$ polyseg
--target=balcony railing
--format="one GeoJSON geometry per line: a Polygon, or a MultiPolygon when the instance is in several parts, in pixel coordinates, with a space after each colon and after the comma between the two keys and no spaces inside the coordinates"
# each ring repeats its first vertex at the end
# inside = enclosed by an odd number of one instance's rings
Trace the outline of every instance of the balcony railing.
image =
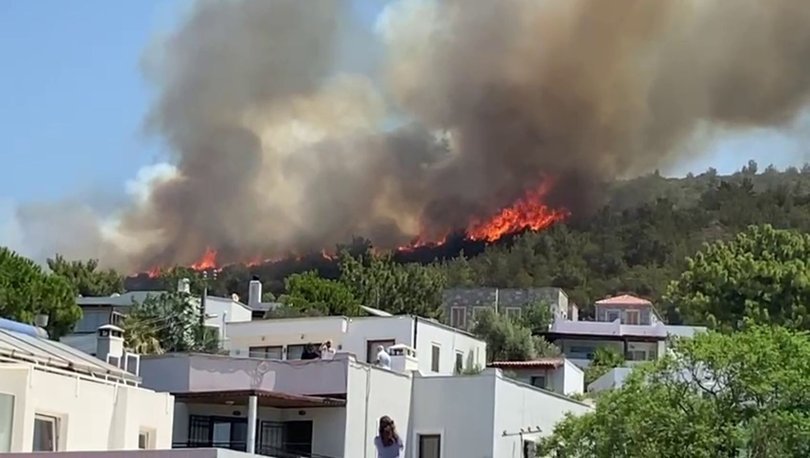
{"type": "MultiPolygon", "coordinates": [[[[273,458],[336,458],[329,456],[319,454],[300,452],[294,450],[300,446],[310,445],[312,444],[304,444],[288,443],[284,448],[266,445],[257,445],[255,451],[256,454],[267,456],[273,458]]],[[[192,442],[176,442],[172,444],[172,448],[182,449],[183,448],[217,448],[226,449],[244,452],[247,451],[246,442],[242,441],[218,442],[194,441],[192,442]]]]}

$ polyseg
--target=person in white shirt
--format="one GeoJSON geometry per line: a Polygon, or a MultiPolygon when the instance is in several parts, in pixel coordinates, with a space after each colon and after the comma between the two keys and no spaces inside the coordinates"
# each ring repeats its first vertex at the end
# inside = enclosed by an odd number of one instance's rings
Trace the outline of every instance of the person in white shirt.
{"type": "Polygon", "coordinates": [[[332,346],[331,340],[327,340],[320,348],[320,358],[326,360],[330,360],[334,358],[336,351],[332,346]]]}
{"type": "Polygon", "coordinates": [[[390,357],[381,344],[377,348],[377,359],[376,361],[378,365],[386,369],[390,369],[391,361],[390,357]]]}

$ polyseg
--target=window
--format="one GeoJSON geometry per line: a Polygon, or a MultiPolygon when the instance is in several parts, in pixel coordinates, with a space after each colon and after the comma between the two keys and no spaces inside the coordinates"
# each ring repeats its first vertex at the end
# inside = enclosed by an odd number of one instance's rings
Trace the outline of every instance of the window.
{"type": "Polygon", "coordinates": [[[395,345],[395,339],[387,339],[383,340],[366,340],[367,353],[366,362],[370,364],[376,364],[378,350],[377,349],[378,346],[382,346],[386,351],[391,346],[395,345]]]}
{"type": "Polygon", "coordinates": [[[462,373],[464,368],[463,365],[463,359],[464,357],[463,352],[459,351],[458,350],[455,354],[455,370],[457,374],[458,374],[462,373]]]}
{"type": "Polygon", "coordinates": [[[143,450],[148,449],[153,449],[154,447],[152,440],[153,435],[152,431],[146,430],[140,430],[138,438],[138,448],[143,450]]]}
{"type": "Polygon", "coordinates": [[[538,376],[531,376],[530,379],[530,384],[533,386],[540,388],[546,388],[546,379],[545,375],[540,375],[538,376]]]}
{"type": "Polygon", "coordinates": [[[591,346],[570,346],[569,351],[570,355],[575,358],[580,358],[584,357],[588,359],[592,359],[594,355],[595,348],[591,346]]]}
{"type": "Polygon", "coordinates": [[[440,458],[441,444],[441,435],[435,434],[418,434],[418,458],[440,458]]]}
{"type": "Polygon", "coordinates": [[[57,418],[43,415],[36,415],[35,419],[32,451],[37,452],[53,452],[58,451],[58,424],[59,422],[57,418]]]}
{"type": "Polygon", "coordinates": [[[466,329],[466,315],[467,311],[466,307],[460,306],[455,306],[451,308],[451,326],[461,329],[466,329]]]}
{"type": "Polygon", "coordinates": [[[14,395],[0,393],[0,453],[5,452],[10,452],[11,435],[12,431],[13,421],[14,395]]]}
{"type": "Polygon", "coordinates": [[[269,346],[249,347],[249,357],[254,358],[270,359],[274,359],[281,360],[283,357],[283,347],[279,345],[280,346],[269,346]]]}
{"type": "Polygon", "coordinates": [[[302,359],[303,353],[306,345],[287,345],[287,351],[286,360],[298,360],[302,359]]]}
{"type": "Polygon", "coordinates": [[[505,307],[505,313],[508,318],[513,319],[518,319],[521,315],[521,308],[519,307],[505,307]]]}
{"type": "Polygon", "coordinates": [[[628,361],[647,361],[647,352],[643,350],[631,350],[627,351],[625,356],[628,361]]]}
{"type": "Polygon", "coordinates": [[[620,320],[621,316],[621,311],[619,310],[607,310],[606,313],[606,321],[609,322],[614,322],[612,321],[620,320]]]}
{"type": "Polygon", "coordinates": [[[441,347],[437,344],[433,344],[431,352],[431,372],[439,372],[440,364],[440,359],[441,347]]]}
{"type": "Polygon", "coordinates": [[[638,310],[629,310],[627,311],[626,312],[626,321],[625,319],[626,324],[633,325],[638,325],[640,320],[639,319],[640,314],[638,310]]]}

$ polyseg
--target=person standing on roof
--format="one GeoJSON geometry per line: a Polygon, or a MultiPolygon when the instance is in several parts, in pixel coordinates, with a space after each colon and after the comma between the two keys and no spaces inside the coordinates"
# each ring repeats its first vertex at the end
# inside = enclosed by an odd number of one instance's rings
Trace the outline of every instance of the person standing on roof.
{"type": "Polygon", "coordinates": [[[376,363],[381,367],[386,369],[390,369],[391,363],[391,359],[389,354],[387,353],[382,345],[378,345],[377,350],[377,356],[376,363]]]}
{"type": "Polygon", "coordinates": [[[325,360],[329,360],[334,359],[335,353],[336,355],[336,350],[333,348],[331,340],[326,340],[328,341],[324,342],[320,349],[320,358],[325,360]]]}

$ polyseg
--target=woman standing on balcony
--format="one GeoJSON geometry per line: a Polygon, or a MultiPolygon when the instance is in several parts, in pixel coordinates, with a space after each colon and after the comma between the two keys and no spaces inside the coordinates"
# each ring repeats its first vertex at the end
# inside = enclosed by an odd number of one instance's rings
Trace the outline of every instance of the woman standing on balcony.
{"type": "Polygon", "coordinates": [[[404,445],[396,431],[395,425],[392,419],[387,416],[382,416],[379,422],[379,433],[374,441],[377,452],[377,458],[399,458],[404,448],[404,445]]]}

